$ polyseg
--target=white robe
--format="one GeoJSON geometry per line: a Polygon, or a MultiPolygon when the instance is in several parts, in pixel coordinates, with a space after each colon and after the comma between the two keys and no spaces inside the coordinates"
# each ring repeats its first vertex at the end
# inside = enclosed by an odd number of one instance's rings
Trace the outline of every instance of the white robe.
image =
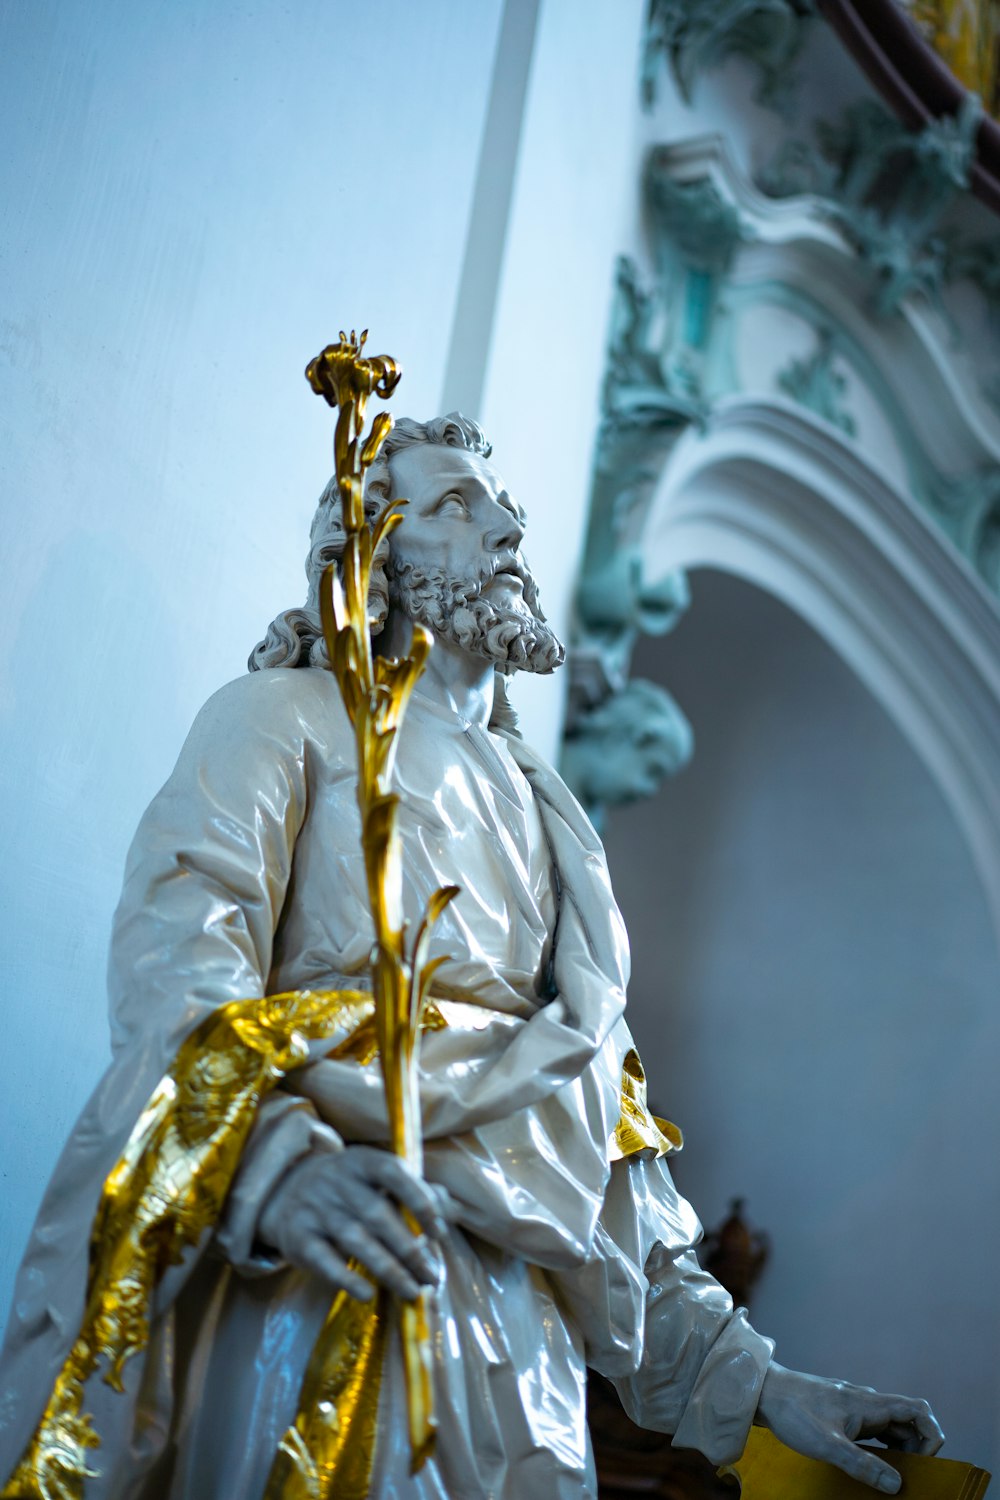
{"type": "MultiPolygon", "coordinates": [[[[416,694],[403,729],[398,764],[407,917],[417,920],[436,886],[457,882],[463,890],[436,928],[431,952],[451,955],[434,982],[450,1024],[425,1036],[420,1069],[427,1175],[455,1196],[462,1211],[443,1248],[445,1274],[434,1305],[435,1392],[441,1428],[434,1460],[409,1477],[399,1351],[389,1347],[371,1494],[386,1500],[573,1500],[596,1493],[585,1415],[585,1364],[615,1379],[630,1415],[723,1463],[741,1453],[771,1350],[698,1263],[691,1248],[700,1228],[662,1161],[636,1157],[609,1166],[608,1141],[618,1118],[622,1058],[632,1044],[623,1018],[628,949],[597,836],[561,781],[521,742],[465,723],[416,694]]],[[[132,847],[112,943],[110,982],[115,1059],[72,1136],[42,1207],[19,1280],[0,1375],[0,1474],[19,1459],[81,1318],[89,1225],[102,1183],[146,1099],[188,1032],[216,1005],[270,992],[363,985],[372,941],[355,800],[353,741],[332,675],[319,669],[275,670],[245,676],[217,693],[198,717],[175,771],[144,817],[132,847]]],[[[253,1232],[269,1187],[306,1151],[386,1138],[379,1068],[326,1058],[330,1040],[314,1045],[314,1059],[265,1102],[212,1245],[161,1288],[148,1354],[130,1363],[124,1397],[91,1380],[86,1394],[103,1440],[86,1500],[260,1500],[278,1439],[294,1418],[300,1380],[331,1296],[313,1277],[263,1258],[253,1232]]]]}

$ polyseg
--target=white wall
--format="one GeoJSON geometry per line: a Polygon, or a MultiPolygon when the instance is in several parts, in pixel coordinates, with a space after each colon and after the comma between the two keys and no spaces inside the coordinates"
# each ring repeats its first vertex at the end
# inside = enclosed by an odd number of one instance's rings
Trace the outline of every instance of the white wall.
{"type": "MultiPolygon", "coordinates": [[[[634,202],[633,157],[637,115],[637,60],[645,0],[587,0],[549,0],[540,15],[508,241],[484,394],[483,413],[504,477],[530,510],[526,552],[542,586],[542,603],[563,639],[567,638],[578,554],[584,532],[615,258],[627,234],[634,202]]],[[[516,679],[512,694],[526,738],[555,760],[558,744],[551,704],[564,701],[568,673],[556,679],[516,679]]]]}
{"type": "MultiPolygon", "coordinates": [[[[578,547],[613,242],[610,228],[583,251],[550,318],[538,301],[533,261],[551,283],[554,263],[591,224],[617,165],[598,124],[579,120],[579,90],[598,91],[605,66],[631,112],[640,0],[596,9],[592,34],[566,0],[541,3],[532,49],[493,76],[502,0],[265,4],[44,0],[6,9],[0,25],[0,256],[4,285],[0,343],[0,469],[7,648],[2,661],[0,826],[4,828],[4,1086],[0,1112],[0,1320],[28,1227],[55,1156],[106,1058],[104,954],[125,851],[142,808],[167,774],[194,713],[216,686],[238,674],[273,613],[301,599],[308,518],[329,470],[331,415],[301,377],[305,362],[344,325],[370,323],[373,350],[399,356],[405,373],[393,410],[424,418],[440,410],[487,110],[514,146],[511,227],[495,272],[496,317],[478,354],[500,461],[536,515],[548,503],[552,460],[524,389],[525,363],[557,348],[575,372],[558,410],[570,450],[559,520],[550,519],[533,556],[558,628],[566,630],[570,571],[578,547]],[[563,189],[557,175],[587,169],[587,181],[563,189]]],[[[531,711],[531,733],[552,753],[558,736],[558,688],[531,711]]],[[[535,0],[507,0],[515,12],[535,8],[535,0]]]]}
{"type": "Polygon", "coordinates": [[[940,1413],[951,1454],[995,1469],[998,1465],[996,1352],[1000,1331],[994,1248],[1000,1231],[1000,1171],[993,1145],[1000,1131],[998,957],[980,884],[957,826],[934,783],[894,725],[827,645],[779,602],[734,577],[702,571],[692,574],[693,608],[674,636],[641,644],[634,674],[658,679],[675,694],[696,728],[692,766],[650,802],[613,814],[605,842],[634,948],[631,1018],[658,1110],[682,1125],[688,1140],[676,1176],[708,1225],[719,1223],[734,1195],[747,1195],[749,1217],[773,1235],[774,1252],[753,1307],[755,1324],[778,1339],[778,1357],[795,1366],[929,1397],[940,1413]]]}

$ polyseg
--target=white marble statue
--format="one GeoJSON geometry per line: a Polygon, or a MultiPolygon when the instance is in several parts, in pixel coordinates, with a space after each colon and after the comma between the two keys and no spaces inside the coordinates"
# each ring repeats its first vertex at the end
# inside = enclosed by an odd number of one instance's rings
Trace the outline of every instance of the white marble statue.
{"type": "MultiPolygon", "coordinates": [[[[386,1119],[377,1064],[329,1057],[329,1040],[263,1104],[212,1244],[159,1289],[147,1354],[129,1363],[124,1395],[91,1380],[87,1399],[102,1438],[86,1500],[260,1500],[277,1443],[295,1414],[300,1379],[335,1286],[372,1294],[346,1264],[352,1255],[402,1298],[433,1287],[435,1382],[440,1431],[435,1458],[410,1477],[399,1350],[389,1345],[370,1494],[384,1500],[578,1500],[596,1493],[584,1408],[587,1363],[613,1379],[631,1416],[720,1462],[737,1459],[753,1421],[886,1493],[899,1477],[854,1439],[876,1433],[899,1446],[934,1452],[941,1435],[926,1403],[788,1371],[693,1255],[700,1226],[653,1151],[610,1160],[629,1034],[624,1019],[627,949],[598,838],[557,775],[516,736],[502,681],[511,670],[552,671],[564,652],[543,618],[520,547],[526,518],[503,484],[479,427],[457,414],[425,425],[400,421],[368,477],[370,514],[401,494],[410,502],[378,578],[377,649],[405,650],[413,620],[425,623],[436,642],[404,727],[398,767],[408,915],[420,914],[431,891],[454,880],[463,890],[434,930],[434,951],[451,955],[433,990],[448,1025],[426,1033],[420,1066],[426,1183],[381,1149],[386,1119]],[[415,1240],[398,1207],[410,1207],[425,1231],[415,1240]]],[[[0,1377],[0,1482],[17,1463],[80,1321],[90,1226],[101,1183],[184,1035],[221,1002],[294,989],[363,985],[372,944],[354,788],[355,749],[334,676],[325,669],[317,611],[319,574],[344,544],[336,490],[327,489],[313,525],[308,605],[279,617],[251,658],[251,672],[218,692],[199,715],[173,774],[144,817],[131,850],[111,948],[111,1004],[115,1058],[69,1142],[36,1224],[16,1290],[0,1377]]]]}

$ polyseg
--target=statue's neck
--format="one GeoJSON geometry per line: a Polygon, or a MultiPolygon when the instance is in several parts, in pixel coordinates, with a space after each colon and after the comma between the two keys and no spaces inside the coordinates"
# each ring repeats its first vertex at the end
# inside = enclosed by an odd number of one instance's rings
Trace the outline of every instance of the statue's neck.
{"type": "MultiPolygon", "coordinates": [[[[420,695],[469,723],[487,727],[493,711],[495,674],[493,664],[432,632],[434,643],[419,683],[420,695]]],[[[409,651],[413,624],[405,614],[391,608],[382,632],[375,639],[374,646],[379,655],[400,656],[409,651]]]]}

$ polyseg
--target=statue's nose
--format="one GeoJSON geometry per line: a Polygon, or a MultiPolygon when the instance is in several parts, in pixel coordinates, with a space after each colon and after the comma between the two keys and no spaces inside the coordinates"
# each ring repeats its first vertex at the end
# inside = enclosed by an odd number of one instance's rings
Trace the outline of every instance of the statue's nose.
{"type": "Polygon", "coordinates": [[[492,551],[516,551],[524,537],[524,528],[515,516],[503,508],[491,528],[487,532],[485,539],[488,549],[492,551]]]}

